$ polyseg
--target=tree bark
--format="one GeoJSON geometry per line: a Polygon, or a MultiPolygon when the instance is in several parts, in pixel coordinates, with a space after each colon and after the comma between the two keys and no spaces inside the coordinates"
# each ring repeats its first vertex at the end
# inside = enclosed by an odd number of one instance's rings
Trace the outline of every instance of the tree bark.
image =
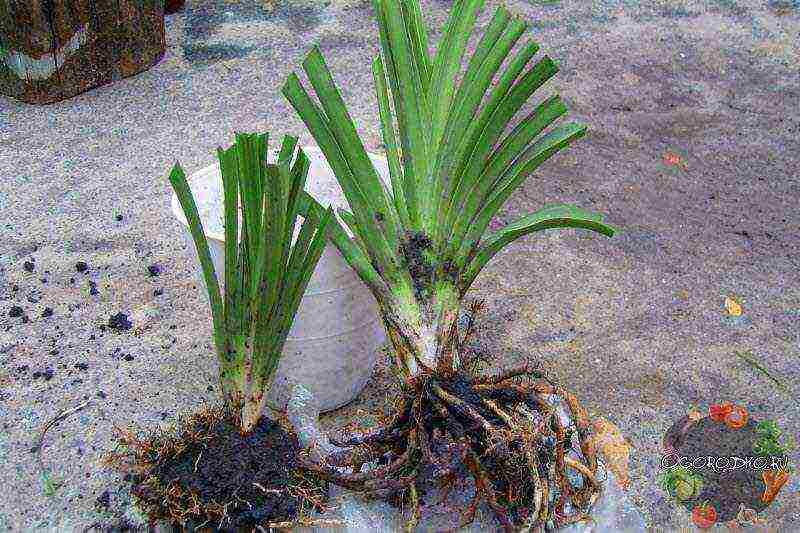
{"type": "Polygon", "coordinates": [[[166,47],[164,27],[164,0],[8,0],[0,3],[0,94],[33,104],[47,104],[63,100],[117,80],[134,75],[148,69],[162,58],[166,47]]]}

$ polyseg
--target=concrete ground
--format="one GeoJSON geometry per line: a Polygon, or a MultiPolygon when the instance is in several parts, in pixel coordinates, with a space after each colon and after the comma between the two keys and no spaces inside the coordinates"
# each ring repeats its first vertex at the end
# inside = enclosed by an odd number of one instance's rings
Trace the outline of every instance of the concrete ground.
{"type": "MultiPolygon", "coordinates": [[[[561,74],[547,86],[563,95],[573,118],[589,125],[589,135],[547,163],[512,197],[500,217],[505,221],[549,203],[572,203],[601,213],[623,232],[611,239],[578,230],[550,231],[520,240],[496,258],[477,281],[473,296],[487,298],[488,310],[480,325],[480,341],[500,368],[526,358],[537,360],[592,410],[617,425],[632,445],[630,493],[653,531],[673,531],[679,526],[672,505],[657,484],[662,434],[694,404],[703,409],[724,398],[747,406],[753,418],[770,418],[796,436],[800,414],[795,404],[735,354],[748,349],[795,392],[800,340],[800,69],[798,65],[800,6],[796,0],[662,0],[658,1],[532,2],[510,1],[507,5],[533,23],[532,37],[561,65],[561,74]],[[742,303],[742,317],[727,317],[726,296],[742,303]]],[[[0,97],[0,486],[0,529],[74,531],[122,523],[120,479],[97,464],[116,424],[152,427],[215,397],[210,318],[203,294],[196,288],[178,225],[169,213],[167,171],[177,158],[189,173],[213,162],[216,147],[230,144],[234,130],[297,134],[304,143],[311,140],[278,88],[314,41],[320,43],[368,146],[378,147],[379,133],[369,62],[378,44],[370,3],[231,5],[229,15],[191,3],[184,12],[167,18],[168,52],[150,71],[51,106],[36,107],[0,97]],[[39,462],[32,450],[45,423],[64,409],[83,408],[48,430],[39,462]],[[133,322],[130,330],[101,332],[99,326],[121,311],[133,322]],[[21,307],[23,316],[8,316],[13,306],[21,307]]],[[[340,427],[359,412],[368,417],[382,404],[392,376],[383,362],[359,400],[323,420],[328,428],[340,427]]],[[[763,515],[778,531],[800,531],[796,476],[763,515]]],[[[422,3],[430,27],[439,29],[451,2],[422,3]]],[[[485,28],[492,10],[488,8],[478,23],[485,28]]]]}

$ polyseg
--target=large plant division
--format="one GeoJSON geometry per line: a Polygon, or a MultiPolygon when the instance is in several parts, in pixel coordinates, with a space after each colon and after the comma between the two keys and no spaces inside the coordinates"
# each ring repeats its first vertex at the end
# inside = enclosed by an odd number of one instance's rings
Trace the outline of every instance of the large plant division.
{"type": "MultiPolygon", "coordinates": [[[[414,510],[408,524],[412,528],[419,516],[418,475],[430,465],[446,486],[464,466],[475,480],[476,498],[463,517],[470,523],[479,500],[486,500],[507,531],[522,526],[533,528],[583,519],[600,492],[596,457],[589,440],[589,421],[577,399],[527,365],[493,377],[475,375],[464,347],[469,331],[459,333],[458,322],[465,295],[479,273],[495,254],[521,236],[552,228],[584,228],[611,237],[616,230],[602,222],[602,216],[565,204],[547,206],[487,235],[488,225],[513,192],[546,160],[586,133],[586,126],[575,123],[555,124],[568,110],[558,95],[547,98],[510,126],[534,93],[558,71],[556,64],[547,56],[529,66],[539,47],[535,42],[524,43],[511,53],[529,26],[500,6],[467,61],[467,43],[484,0],[455,0],[436,52],[432,55],[418,0],[373,0],[379,26],[381,52],[371,63],[392,187],[385,185],[371,162],[320,49],[314,46],[302,65],[318,101],[313,100],[294,72],[281,89],[320,146],[346,197],[351,210],[336,211],[353,236],[332,219],[328,236],[375,296],[403,378],[404,396],[398,400],[396,416],[379,431],[345,441],[349,451],[306,466],[335,482],[359,490],[404,497],[414,510]],[[575,427],[563,427],[547,398],[560,395],[571,409],[575,427]],[[567,456],[573,432],[579,438],[583,462],[567,456]],[[377,458],[383,467],[361,473],[362,464],[377,458]],[[577,471],[583,481],[576,486],[567,475],[567,468],[577,471]]],[[[302,210],[311,219],[320,219],[323,209],[313,198],[304,194],[302,210]]]]}

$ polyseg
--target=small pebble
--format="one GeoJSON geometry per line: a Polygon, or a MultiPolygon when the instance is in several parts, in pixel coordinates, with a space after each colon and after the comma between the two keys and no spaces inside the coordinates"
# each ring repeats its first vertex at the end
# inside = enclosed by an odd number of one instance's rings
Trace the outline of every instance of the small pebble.
{"type": "Polygon", "coordinates": [[[163,289],[161,288],[156,288],[153,293],[154,297],[161,296],[163,293],[163,289]]]}
{"type": "Polygon", "coordinates": [[[30,261],[26,261],[23,263],[23,267],[27,272],[32,273],[34,270],[34,263],[30,261]]]}
{"type": "Polygon", "coordinates": [[[118,221],[122,221],[123,219],[123,215],[121,214],[117,214],[115,218],[117,222],[118,221]]]}
{"type": "Polygon", "coordinates": [[[23,310],[21,307],[17,306],[12,306],[9,311],[8,316],[13,318],[22,316],[23,314],[23,310]]]}
{"type": "Polygon", "coordinates": [[[75,264],[76,271],[80,273],[85,273],[88,269],[88,265],[84,261],[80,261],[75,264]]]}
{"type": "Polygon", "coordinates": [[[148,271],[151,277],[154,277],[159,275],[161,270],[160,271],[160,266],[157,264],[153,264],[148,267],[148,271]]]}

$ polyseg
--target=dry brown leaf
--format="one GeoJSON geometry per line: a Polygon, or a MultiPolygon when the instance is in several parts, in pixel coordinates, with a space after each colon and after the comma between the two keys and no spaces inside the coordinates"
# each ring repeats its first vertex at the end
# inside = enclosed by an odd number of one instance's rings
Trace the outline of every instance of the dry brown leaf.
{"type": "Polygon", "coordinates": [[[630,484],[629,467],[628,465],[631,447],[630,445],[622,435],[618,427],[602,417],[598,417],[592,423],[594,431],[590,438],[595,448],[602,456],[608,469],[613,472],[623,490],[629,490],[630,484]]]}
{"type": "Polygon", "coordinates": [[[740,304],[734,298],[730,297],[726,297],[725,302],[725,306],[730,316],[742,316],[742,308],[740,304]]]}

